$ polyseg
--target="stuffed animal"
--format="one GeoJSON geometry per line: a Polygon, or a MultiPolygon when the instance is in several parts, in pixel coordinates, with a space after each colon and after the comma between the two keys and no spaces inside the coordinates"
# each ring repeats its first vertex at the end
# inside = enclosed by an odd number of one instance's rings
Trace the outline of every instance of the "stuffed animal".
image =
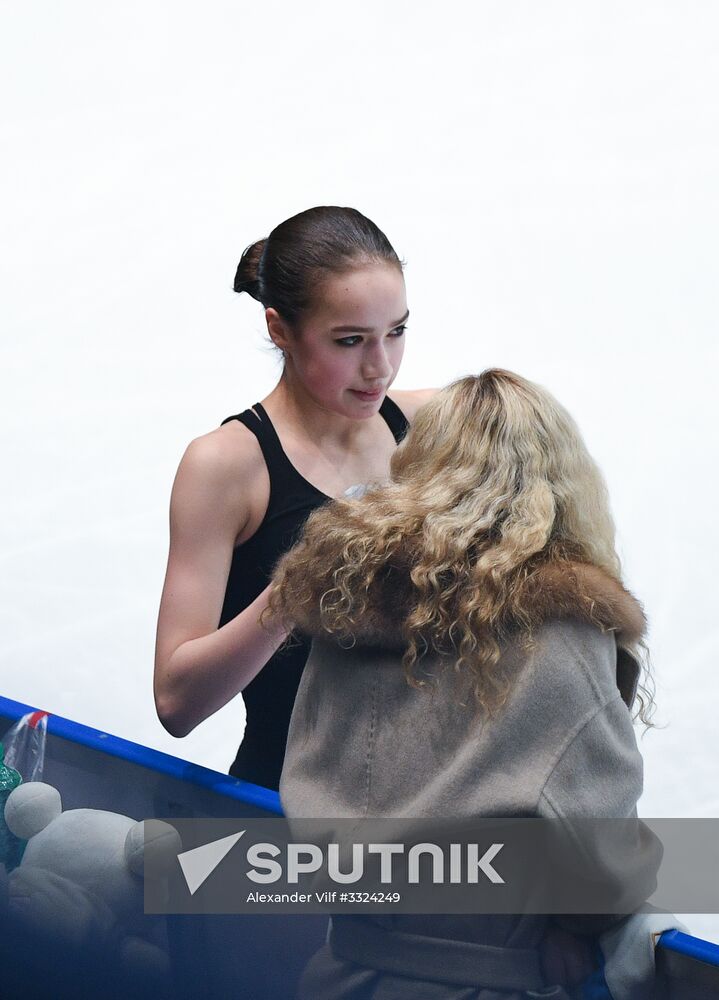
{"type": "Polygon", "coordinates": [[[162,934],[162,920],[143,914],[143,877],[145,865],[153,877],[164,878],[182,845],[176,829],[157,820],[138,822],[126,816],[102,810],[78,809],[63,811],[59,791],[43,782],[30,782],[17,787],[6,800],[5,822],[12,833],[28,842],[20,865],[8,874],[0,870],[0,915],[5,909],[12,925],[45,942],[52,941],[53,951],[67,957],[72,962],[89,955],[108,978],[119,977],[128,988],[141,983],[143,994],[150,986],[156,996],[166,995],[169,989],[169,961],[162,934]]]}

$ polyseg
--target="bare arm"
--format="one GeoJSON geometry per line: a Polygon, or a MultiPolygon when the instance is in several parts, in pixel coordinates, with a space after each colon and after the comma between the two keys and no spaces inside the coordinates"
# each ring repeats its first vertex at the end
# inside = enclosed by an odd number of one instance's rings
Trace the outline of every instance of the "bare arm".
{"type": "Polygon", "coordinates": [[[266,470],[254,450],[231,447],[215,433],[193,441],[183,457],[173,487],[170,511],[170,550],[157,627],[154,685],[156,709],[164,728],[177,738],[185,735],[228,702],[254,678],[286,637],[286,630],[276,625],[261,625],[258,618],[268,603],[269,586],[242,612],[221,628],[217,629],[235,542],[250,522],[252,486],[266,470]]]}

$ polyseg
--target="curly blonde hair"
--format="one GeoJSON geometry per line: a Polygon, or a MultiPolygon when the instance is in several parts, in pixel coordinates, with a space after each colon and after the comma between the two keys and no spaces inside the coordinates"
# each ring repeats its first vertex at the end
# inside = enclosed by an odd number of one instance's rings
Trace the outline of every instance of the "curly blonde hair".
{"type": "MultiPolygon", "coordinates": [[[[426,652],[452,653],[457,673],[469,673],[476,702],[490,714],[504,704],[510,685],[498,669],[502,644],[519,629],[521,641],[531,646],[533,619],[526,600],[526,582],[544,564],[590,563],[620,582],[622,569],[615,548],[615,532],[604,481],[569,413],[544,389],[511,372],[494,368],[453,382],[421,408],[409,433],[393,454],[389,484],[371,489],[359,499],[337,501],[313,512],[297,545],[280,560],[275,572],[269,612],[287,620],[287,606],[319,605],[323,632],[341,642],[350,641],[369,604],[370,591],[380,587],[389,594],[398,574],[412,582],[412,608],[400,626],[405,646],[403,665],[410,684],[422,685],[416,666],[426,652]]],[[[640,716],[644,721],[645,701],[639,696],[640,716]]]]}

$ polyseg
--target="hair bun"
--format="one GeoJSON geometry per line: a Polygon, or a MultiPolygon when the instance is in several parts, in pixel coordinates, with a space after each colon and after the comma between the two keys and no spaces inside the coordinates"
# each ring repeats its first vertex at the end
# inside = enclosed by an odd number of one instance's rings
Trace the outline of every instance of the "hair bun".
{"type": "Polygon", "coordinates": [[[355,209],[335,206],[316,206],[289,218],[271,230],[267,237],[252,244],[245,249],[238,265],[233,286],[236,293],[246,292],[266,308],[273,308],[295,333],[300,330],[304,319],[316,305],[320,286],[330,276],[341,274],[369,263],[384,263],[402,271],[402,263],[384,234],[374,223],[355,209]]]}
{"type": "Polygon", "coordinates": [[[261,302],[260,283],[260,277],[259,273],[261,260],[267,241],[265,237],[247,247],[243,252],[236,271],[233,288],[236,293],[246,292],[257,300],[261,302]]]}

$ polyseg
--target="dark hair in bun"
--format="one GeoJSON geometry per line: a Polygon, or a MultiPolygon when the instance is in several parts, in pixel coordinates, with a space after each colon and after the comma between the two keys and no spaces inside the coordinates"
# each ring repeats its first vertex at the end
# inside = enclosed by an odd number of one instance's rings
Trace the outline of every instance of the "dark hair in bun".
{"type": "Polygon", "coordinates": [[[312,303],[312,292],[327,275],[341,273],[360,264],[386,262],[402,270],[403,265],[384,233],[369,219],[355,209],[335,206],[320,206],[303,211],[278,225],[267,237],[248,246],[243,253],[235,274],[234,291],[248,293],[266,308],[273,307],[290,325],[297,325],[312,303]]]}

